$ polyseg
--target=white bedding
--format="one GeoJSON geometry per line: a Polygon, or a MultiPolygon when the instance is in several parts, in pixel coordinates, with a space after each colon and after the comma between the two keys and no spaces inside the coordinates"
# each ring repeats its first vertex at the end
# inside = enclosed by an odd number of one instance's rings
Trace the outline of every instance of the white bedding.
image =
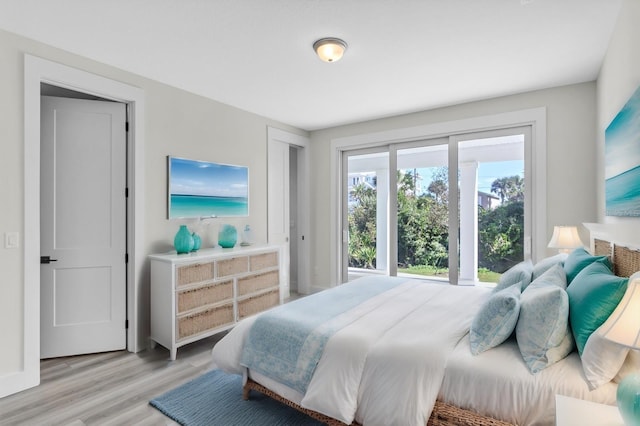
{"type": "MultiPolygon", "coordinates": [[[[301,406],[327,415],[349,424],[354,420],[367,425],[425,425],[430,415],[439,390],[448,356],[468,330],[472,318],[489,294],[487,288],[462,288],[410,280],[398,287],[373,298],[364,303],[381,304],[380,308],[361,316],[331,337],[320,360],[306,393],[299,402],[301,406]]],[[[240,323],[213,348],[213,359],[217,367],[229,372],[244,374],[240,361],[243,346],[252,319],[240,323]]],[[[280,391],[281,395],[290,399],[299,395],[280,391]]]]}
{"type": "Polygon", "coordinates": [[[468,331],[471,320],[491,291],[485,288],[428,284],[412,281],[366,302],[382,306],[337,332],[330,338],[305,395],[254,372],[247,372],[240,364],[243,344],[255,317],[241,321],[231,332],[215,345],[212,352],[215,366],[228,372],[247,375],[282,396],[306,408],[325,414],[349,424],[354,420],[365,425],[426,425],[436,398],[456,406],[521,425],[549,425],[554,423],[556,393],[611,404],[615,401],[616,384],[610,383],[590,393],[576,353],[536,375],[530,373],[523,361],[515,341],[507,341],[502,345],[476,356],[470,354],[468,331]],[[379,298],[387,298],[382,305],[379,298]]]}
{"type": "Polygon", "coordinates": [[[617,384],[611,382],[606,384],[593,391],[589,390],[578,353],[574,351],[566,358],[534,375],[530,373],[521,356],[515,339],[510,339],[501,345],[475,356],[470,353],[469,339],[468,335],[462,339],[449,358],[443,383],[439,393],[438,399],[443,402],[487,416],[524,426],[545,425],[555,425],[555,395],[559,394],[606,404],[615,405],[617,384]]]}

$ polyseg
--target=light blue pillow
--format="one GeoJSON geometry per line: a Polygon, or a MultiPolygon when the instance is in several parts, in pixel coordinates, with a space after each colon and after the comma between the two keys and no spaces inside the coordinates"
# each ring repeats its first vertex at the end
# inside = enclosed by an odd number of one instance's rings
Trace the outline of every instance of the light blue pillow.
{"type": "Polygon", "coordinates": [[[574,346],[569,325],[569,303],[566,291],[566,276],[562,265],[555,265],[530,284],[521,295],[520,301],[521,305],[520,314],[516,328],[516,337],[519,348],[525,362],[532,373],[536,373],[566,357],[570,353],[574,346]]]}
{"type": "Polygon", "coordinates": [[[611,264],[607,256],[594,256],[589,253],[583,248],[577,248],[569,254],[564,263],[564,267],[567,277],[567,284],[570,284],[582,269],[594,262],[601,259],[607,267],[611,270],[613,269],[611,264]]]}
{"type": "Polygon", "coordinates": [[[591,334],[606,321],[623,297],[627,287],[628,279],[615,276],[603,260],[597,260],[584,268],[580,273],[578,273],[567,289],[569,300],[571,327],[579,352],[581,356],[584,348],[591,334]]]}
{"type": "Polygon", "coordinates": [[[519,282],[507,288],[493,294],[485,303],[473,319],[470,330],[470,343],[472,355],[475,355],[497,346],[504,342],[514,331],[519,316],[520,306],[521,284],[519,282]]]}
{"type": "Polygon", "coordinates": [[[533,269],[532,280],[536,279],[553,266],[557,264],[564,266],[564,263],[568,256],[568,253],[559,253],[557,255],[545,258],[541,260],[535,264],[533,269]]]}
{"type": "Polygon", "coordinates": [[[498,283],[493,292],[495,293],[511,286],[516,283],[520,282],[523,289],[530,284],[533,270],[533,265],[530,259],[519,263],[515,265],[502,274],[498,283]]]}

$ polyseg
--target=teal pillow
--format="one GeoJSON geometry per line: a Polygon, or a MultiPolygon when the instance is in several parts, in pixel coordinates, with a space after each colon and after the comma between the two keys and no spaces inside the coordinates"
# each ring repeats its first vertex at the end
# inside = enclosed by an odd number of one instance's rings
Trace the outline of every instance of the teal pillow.
{"type": "Polygon", "coordinates": [[[533,265],[530,259],[519,263],[515,265],[505,272],[502,275],[497,285],[493,291],[495,293],[511,286],[519,282],[521,283],[523,289],[530,284],[533,270],[533,265]]]}
{"type": "Polygon", "coordinates": [[[532,373],[536,373],[566,357],[572,351],[574,346],[569,325],[569,304],[566,290],[566,276],[561,265],[555,265],[530,284],[521,295],[520,302],[520,313],[516,328],[516,337],[519,349],[527,366],[532,373]]]}
{"type": "Polygon", "coordinates": [[[470,329],[470,343],[472,355],[476,355],[501,344],[513,333],[519,316],[520,306],[521,284],[517,283],[509,287],[493,294],[480,309],[473,320],[470,329]]]}
{"type": "Polygon", "coordinates": [[[567,275],[567,282],[569,285],[582,269],[594,262],[598,260],[603,260],[604,264],[612,271],[612,266],[609,260],[606,256],[594,256],[589,253],[583,248],[578,248],[569,254],[564,263],[564,269],[567,275]]]}
{"type": "Polygon", "coordinates": [[[585,267],[574,279],[567,289],[570,311],[570,322],[578,350],[581,356],[588,339],[594,331],[604,323],[620,302],[627,288],[628,279],[614,276],[605,260],[598,260],[585,267]]]}

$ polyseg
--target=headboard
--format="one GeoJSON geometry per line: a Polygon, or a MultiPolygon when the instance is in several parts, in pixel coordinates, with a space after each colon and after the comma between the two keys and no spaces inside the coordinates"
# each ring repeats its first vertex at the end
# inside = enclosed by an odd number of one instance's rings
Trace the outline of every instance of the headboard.
{"type": "Polygon", "coordinates": [[[614,273],[619,276],[624,277],[628,277],[640,270],[640,250],[621,245],[615,245],[617,244],[605,240],[594,238],[594,255],[605,255],[609,257],[614,267],[614,273]]]}

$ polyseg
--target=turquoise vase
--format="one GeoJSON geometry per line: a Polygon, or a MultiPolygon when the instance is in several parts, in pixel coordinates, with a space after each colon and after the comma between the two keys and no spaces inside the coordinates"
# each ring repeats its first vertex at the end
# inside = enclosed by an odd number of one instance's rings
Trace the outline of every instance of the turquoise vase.
{"type": "Polygon", "coordinates": [[[230,225],[222,225],[219,231],[218,238],[218,243],[221,247],[226,248],[230,248],[234,247],[237,241],[237,231],[235,227],[230,225]]]}
{"type": "Polygon", "coordinates": [[[626,377],[619,383],[617,391],[617,402],[618,408],[625,423],[625,425],[640,425],[640,373],[635,373],[626,377]]]}
{"type": "Polygon", "coordinates": [[[194,232],[193,234],[192,232],[192,237],[194,242],[193,247],[191,251],[195,252],[201,248],[201,243],[202,241],[200,236],[194,232]]]}
{"type": "Polygon", "coordinates": [[[194,245],[194,240],[192,235],[188,230],[186,225],[181,225],[179,229],[174,238],[174,246],[178,254],[182,254],[189,253],[193,249],[194,245]]]}

